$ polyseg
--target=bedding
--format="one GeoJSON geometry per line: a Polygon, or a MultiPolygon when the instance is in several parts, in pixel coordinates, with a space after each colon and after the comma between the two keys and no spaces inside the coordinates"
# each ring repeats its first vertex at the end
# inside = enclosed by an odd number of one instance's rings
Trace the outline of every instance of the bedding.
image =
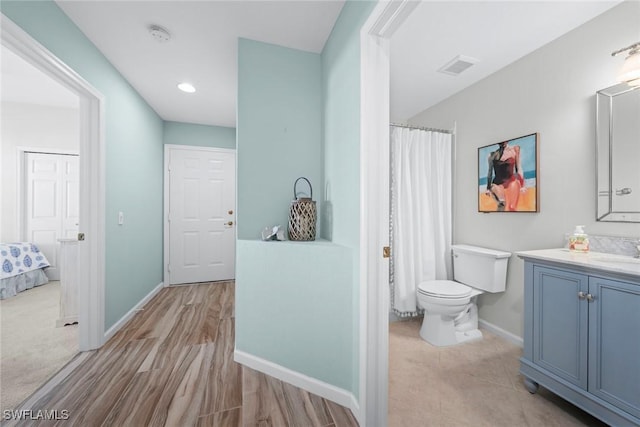
{"type": "Polygon", "coordinates": [[[18,293],[28,289],[48,283],[48,280],[44,272],[44,268],[49,267],[49,263],[45,256],[35,244],[27,242],[19,242],[15,243],[4,244],[0,243],[0,300],[14,296],[18,293]]]}

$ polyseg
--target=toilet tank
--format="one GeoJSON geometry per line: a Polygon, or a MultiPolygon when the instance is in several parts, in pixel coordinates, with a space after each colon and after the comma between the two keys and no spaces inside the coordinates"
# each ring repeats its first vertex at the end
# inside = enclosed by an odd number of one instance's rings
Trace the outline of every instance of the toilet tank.
{"type": "Polygon", "coordinates": [[[452,245],[453,265],[453,270],[454,280],[472,287],[478,289],[493,293],[498,292],[503,292],[506,287],[506,276],[508,260],[512,253],[485,248],[467,245],[452,245]]]}

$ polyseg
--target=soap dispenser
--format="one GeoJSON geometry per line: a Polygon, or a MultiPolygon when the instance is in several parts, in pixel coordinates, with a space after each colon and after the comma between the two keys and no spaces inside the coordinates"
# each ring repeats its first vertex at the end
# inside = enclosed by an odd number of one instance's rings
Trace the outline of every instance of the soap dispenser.
{"type": "Polygon", "coordinates": [[[570,251],[581,252],[589,252],[589,240],[587,235],[584,231],[584,225],[576,225],[574,232],[569,238],[569,247],[570,251]]]}

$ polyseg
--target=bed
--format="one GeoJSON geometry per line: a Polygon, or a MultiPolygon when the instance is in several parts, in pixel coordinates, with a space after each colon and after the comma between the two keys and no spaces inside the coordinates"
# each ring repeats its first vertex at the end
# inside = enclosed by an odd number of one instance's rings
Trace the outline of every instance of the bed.
{"type": "Polygon", "coordinates": [[[48,283],[48,279],[43,270],[50,266],[48,260],[35,244],[27,242],[7,243],[9,244],[0,243],[0,300],[14,296],[18,293],[28,289],[48,283]]]}

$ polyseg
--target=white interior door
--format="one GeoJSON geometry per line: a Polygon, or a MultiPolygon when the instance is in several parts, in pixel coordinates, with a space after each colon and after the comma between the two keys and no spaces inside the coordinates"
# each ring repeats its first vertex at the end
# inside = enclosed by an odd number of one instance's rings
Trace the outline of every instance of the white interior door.
{"type": "Polygon", "coordinates": [[[167,178],[169,182],[168,229],[169,229],[168,266],[169,284],[181,284],[235,279],[235,151],[231,150],[190,147],[168,148],[168,171],[167,178]]]}
{"type": "Polygon", "coordinates": [[[58,238],[77,236],[79,217],[79,159],[77,155],[48,154],[44,153],[25,153],[25,220],[25,240],[37,244],[52,265],[45,271],[50,280],[59,280],[58,257],[58,238]]]}
{"type": "Polygon", "coordinates": [[[62,223],[61,238],[77,238],[79,227],[79,209],[80,205],[79,182],[79,156],[68,155],[66,156],[61,156],[62,176],[62,223]]]}

